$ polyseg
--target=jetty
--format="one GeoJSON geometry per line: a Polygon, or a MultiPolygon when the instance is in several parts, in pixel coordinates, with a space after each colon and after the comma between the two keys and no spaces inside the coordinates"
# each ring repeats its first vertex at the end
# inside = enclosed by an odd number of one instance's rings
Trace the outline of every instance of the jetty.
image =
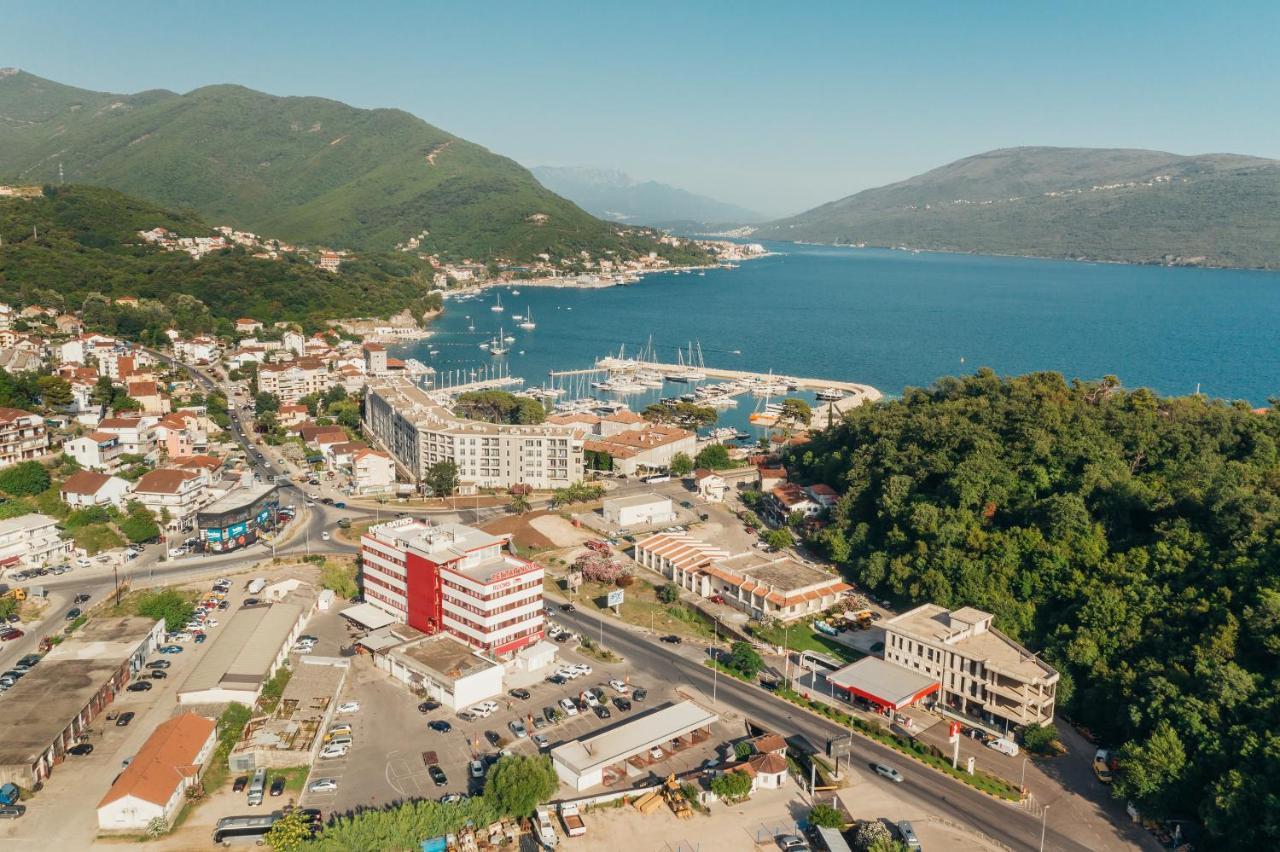
{"type": "MultiPolygon", "coordinates": [[[[850,406],[880,400],[883,395],[879,390],[869,385],[824,378],[793,377],[739,370],[725,369],[699,365],[697,369],[709,379],[719,379],[742,383],[746,386],[772,385],[783,384],[798,390],[821,391],[832,389],[845,393],[836,410],[842,410],[850,406]]],[[[597,360],[593,369],[552,373],[558,375],[598,372],[619,373],[623,374],[639,371],[653,372],[662,375],[689,369],[687,365],[642,361],[612,357],[606,357],[597,360]]]]}

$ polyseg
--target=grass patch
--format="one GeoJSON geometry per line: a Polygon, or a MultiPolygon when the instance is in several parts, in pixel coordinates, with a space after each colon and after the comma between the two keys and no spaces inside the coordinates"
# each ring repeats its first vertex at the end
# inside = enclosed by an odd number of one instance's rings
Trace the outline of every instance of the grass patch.
{"type": "Polygon", "coordinates": [[[73,538],[76,546],[85,550],[90,557],[105,551],[125,546],[125,539],[109,525],[105,523],[97,523],[80,527],[74,531],[73,538]]]}
{"type": "Polygon", "coordinates": [[[258,702],[258,706],[263,714],[269,715],[273,713],[279,702],[292,675],[292,670],[287,666],[281,666],[263,686],[258,702]]]}
{"type": "Polygon", "coordinates": [[[299,793],[303,790],[310,770],[310,766],[302,765],[300,766],[268,770],[267,784],[268,788],[276,778],[283,777],[285,781],[285,792],[299,793]]]}
{"type": "Polygon", "coordinates": [[[789,630],[784,626],[775,624],[767,626],[752,623],[746,628],[752,636],[766,643],[780,647],[784,646],[793,651],[811,651],[828,655],[844,662],[853,662],[866,655],[816,630],[809,621],[792,624],[789,630]]]}
{"type": "MultiPolygon", "coordinates": [[[[655,585],[637,577],[631,585],[625,588],[624,602],[620,608],[622,620],[640,627],[648,628],[660,633],[669,633],[696,640],[711,640],[715,634],[713,624],[708,617],[682,602],[665,604],[658,600],[655,585]]],[[[604,611],[608,609],[604,604],[607,593],[614,587],[598,583],[584,582],[573,599],[580,608],[594,612],[604,611]]]]}
{"type": "MultiPolygon", "coordinates": [[[[118,606],[113,603],[104,609],[103,615],[110,617],[134,616],[138,614],[138,606],[145,597],[156,594],[154,590],[133,590],[122,595],[118,606]]],[[[203,594],[201,591],[192,589],[179,589],[166,587],[166,591],[172,591],[179,595],[194,607],[195,603],[201,599],[203,594]]]]}

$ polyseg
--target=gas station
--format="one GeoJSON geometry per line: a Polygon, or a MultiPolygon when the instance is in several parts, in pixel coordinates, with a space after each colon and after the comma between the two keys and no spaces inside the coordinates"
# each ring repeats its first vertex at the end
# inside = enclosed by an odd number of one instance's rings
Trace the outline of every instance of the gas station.
{"type": "Polygon", "coordinates": [[[940,682],[919,672],[904,668],[875,657],[866,657],[826,675],[826,679],[831,686],[844,692],[845,700],[852,701],[855,697],[867,702],[882,713],[896,712],[911,706],[940,691],[940,682]]]}

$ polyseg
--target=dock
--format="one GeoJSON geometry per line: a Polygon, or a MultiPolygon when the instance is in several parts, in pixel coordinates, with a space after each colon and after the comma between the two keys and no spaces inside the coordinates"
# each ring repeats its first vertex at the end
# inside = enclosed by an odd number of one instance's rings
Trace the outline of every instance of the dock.
{"type": "MultiPolygon", "coordinates": [[[[845,393],[845,398],[839,401],[838,410],[869,401],[873,402],[882,398],[883,394],[877,389],[869,385],[824,378],[803,378],[738,370],[724,369],[700,365],[696,369],[708,378],[753,383],[774,383],[785,381],[802,390],[817,391],[835,388],[845,393]]],[[[690,366],[686,364],[673,364],[607,357],[597,360],[593,370],[573,371],[579,373],[607,371],[611,373],[627,373],[641,371],[651,371],[662,375],[689,370],[690,366]]]]}

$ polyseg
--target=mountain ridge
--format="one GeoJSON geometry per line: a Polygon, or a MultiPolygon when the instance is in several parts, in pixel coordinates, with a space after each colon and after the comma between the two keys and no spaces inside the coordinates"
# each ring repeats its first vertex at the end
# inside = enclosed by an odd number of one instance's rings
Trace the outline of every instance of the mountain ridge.
{"type": "Polygon", "coordinates": [[[765,218],[759,213],[733,204],[656,181],[635,179],[621,170],[570,166],[551,166],[541,165],[530,170],[543,186],[573,201],[592,214],[609,220],[663,227],[691,224],[707,225],[744,224],[760,222],[765,218]]]}
{"type": "Polygon", "coordinates": [[[191,207],[205,219],[300,242],[369,251],[388,251],[418,236],[420,251],[454,261],[469,258],[529,261],[543,254],[558,258],[612,253],[624,256],[667,250],[648,234],[599,220],[540,185],[527,170],[515,162],[395,108],[361,109],[327,98],[270,95],[233,83],[207,85],[181,95],[158,89],[126,95],[79,89],[18,70],[0,77],[0,176],[28,183],[79,183],[107,186],[170,208],[191,207]]]}
{"type": "Polygon", "coordinates": [[[761,225],[754,235],[768,239],[1127,262],[1280,268],[1280,161],[1237,154],[1182,155],[1139,149],[1099,149],[1038,146],[998,149],[967,157],[895,183],[860,191],[794,216],[761,225]]]}

